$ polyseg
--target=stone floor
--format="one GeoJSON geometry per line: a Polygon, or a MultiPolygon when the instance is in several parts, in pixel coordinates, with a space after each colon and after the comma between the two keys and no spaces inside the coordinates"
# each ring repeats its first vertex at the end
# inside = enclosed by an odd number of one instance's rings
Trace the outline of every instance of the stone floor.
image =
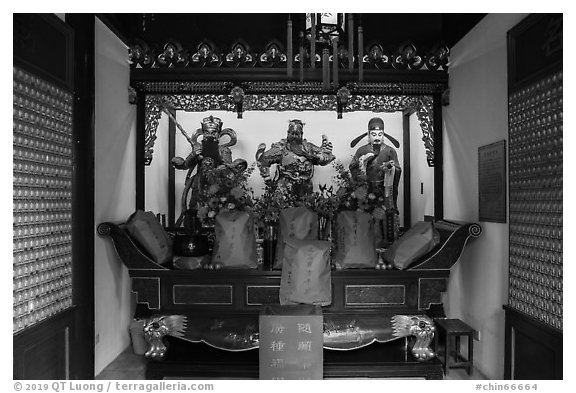
{"type": "MultiPolygon", "coordinates": [[[[143,356],[135,355],[130,348],[128,348],[106,367],[100,374],[96,376],[96,379],[101,380],[145,380],[145,359],[143,356]]],[[[464,369],[450,369],[448,374],[443,378],[446,380],[485,380],[488,379],[475,369],[473,371],[472,375],[468,375],[464,369]]]]}

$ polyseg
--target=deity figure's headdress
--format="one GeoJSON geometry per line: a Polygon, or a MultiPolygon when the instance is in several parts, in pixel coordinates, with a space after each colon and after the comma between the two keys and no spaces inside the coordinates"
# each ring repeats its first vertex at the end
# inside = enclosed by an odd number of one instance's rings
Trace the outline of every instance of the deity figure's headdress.
{"type": "MultiPolygon", "coordinates": [[[[360,135],[350,142],[350,146],[355,147],[359,141],[368,135],[370,131],[376,130],[380,130],[384,131],[384,121],[378,117],[373,117],[368,123],[368,131],[360,135]]],[[[384,136],[397,148],[399,148],[400,144],[395,138],[388,134],[384,132],[384,136]]]]}

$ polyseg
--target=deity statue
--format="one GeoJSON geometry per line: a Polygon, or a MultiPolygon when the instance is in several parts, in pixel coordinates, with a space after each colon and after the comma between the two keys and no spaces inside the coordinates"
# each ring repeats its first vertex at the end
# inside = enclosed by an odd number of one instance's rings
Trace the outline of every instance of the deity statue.
{"type": "Polygon", "coordinates": [[[370,119],[368,126],[368,131],[351,142],[352,148],[363,138],[368,135],[368,143],[358,148],[349,166],[350,173],[357,182],[367,184],[368,191],[383,201],[382,207],[386,212],[386,224],[383,229],[386,240],[391,241],[397,238],[398,226],[398,211],[397,202],[399,181],[402,172],[395,149],[383,142],[385,136],[397,149],[400,145],[396,139],[384,132],[384,121],[378,117],[370,119]]]}
{"type": "Polygon", "coordinates": [[[265,151],[267,145],[263,143],[258,146],[256,158],[260,173],[266,182],[272,181],[270,173],[270,166],[277,163],[277,174],[276,183],[278,187],[282,187],[297,196],[303,196],[313,192],[312,179],[315,165],[325,166],[335,159],[332,153],[332,145],[323,134],[321,146],[316,146],[303,138],[303,128],[305,124],[301,120],[295,119],[289,121],[286,139],[282,139],[278,142],[272,144],[271,148],[265,151]]]}
{"type": "Polygon", "coordinates": [[[191,145],[192,151],[185,159],[181,157],[173,157],[171,163],[175,169],[188,170],[181,199],[182,211],[176,222],[176,226],[180,226],[185,219],[187,211],[194,211],[198,209],[199,199],[204,196],[205,192],[212,184],[212,180],[207,177],[211,172],[217,169],[221,175],[223,173],[231,180],[246,170],[248,165],[246,161],[242,159],[232,160],[232,154],[229,147],[236,144],[237,138],[235,131],[230,128],[222,129],[222,122],[220,118],[210,116],[203,119],[200,128],[190,137],[169,112],[170,116],[191,145]],[[227,143],[220,144],[220,138],[226,135],[231,139],[227,143]],[[196,167],[196,174],[192,174],[196,167]],[[198,141],[202,137],[201,142],[198,141]]]}

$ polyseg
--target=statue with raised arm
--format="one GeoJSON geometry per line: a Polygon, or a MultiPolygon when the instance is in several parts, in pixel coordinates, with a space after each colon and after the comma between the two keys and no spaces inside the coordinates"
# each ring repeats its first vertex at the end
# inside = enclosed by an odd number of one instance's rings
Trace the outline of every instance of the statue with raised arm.
{"type": "Polygon", "coordinates": [[[221,173],[226,173],[228,178],[233,179],[247,169],[247,162],[243,159],[232,160],[232,154],[229,147],[236,144],[237,138],[235,131],[230,128],[222,129],[222,122],[220,118],[210,116],[203,119],[200,128],[190,137],[171,114],[166,111],[189,142],[192,149],[190,153],[185,159],[181,157],[173,157],[171,163],[174,168],[188,171],[186,177],[185,184],[181,199],[182,211],[176,222],[176,226],[180,226],[186,216],[187,211],[195,211],[198,207],[199,199],[207,188],[212,184],[208,176],[212,171],[217,170],[221,173]],[[220,138],[227,135],[230,140],[220,145],[220,138]]]}
{"type": "Polygon", "coordinates": [[[327,137],[323,134],[321,146],[317,146],[303,138],[303,128],[305,124],[300,120],[295,119],[289,121],[286,139],[273,143],[270,149],[266,150],[266,144],[260,144],[256,154],[256,158],[260,173],[266,182],[275,181],[279,187],[282,187],[297,197],[313,193],[312,179],[315,165],[325,166],[335,159],[332,153],[332,144],[328,142],[327,137]],[[273,164],[277,164],[276,179],[271,179],[270,168],[273,164]]]}

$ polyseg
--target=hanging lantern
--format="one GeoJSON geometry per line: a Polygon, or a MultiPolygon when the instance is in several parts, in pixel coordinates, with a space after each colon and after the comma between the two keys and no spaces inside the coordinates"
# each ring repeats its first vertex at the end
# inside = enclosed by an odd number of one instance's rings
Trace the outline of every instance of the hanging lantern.
{"type": "Polygon", "coordinates": [[[344,34],[344,28],[345,14],[341,13],[306,13],[306,35],[308,40],[317,42],[323,44],[328,44],[335,38],[341,38],[344,34]],[[314,31],[315,38],[312,37],[314,31]]]}

